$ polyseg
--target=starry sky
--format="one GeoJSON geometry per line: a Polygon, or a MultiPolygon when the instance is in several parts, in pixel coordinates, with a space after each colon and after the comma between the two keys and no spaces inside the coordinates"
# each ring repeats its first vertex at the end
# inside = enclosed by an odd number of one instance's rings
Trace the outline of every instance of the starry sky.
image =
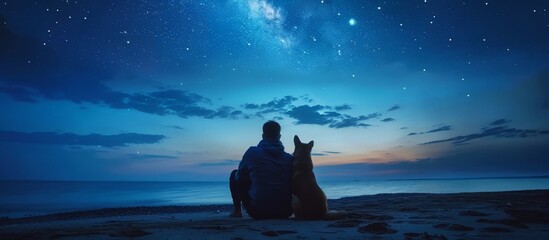
{"type": "Polygon", "coordinates": [[[304,141],[314,140],[313,159],[319,180],[532,176],[549,174],[549,20],[549,2],[542,0],[519,1],[501,0],[314,1],[223,0],[186,1],[166,0],[78,0],[0,0],[0,179],[63,180],[226,180],[231,169],[236,168],[245,150],[260,141],[262,123],[276,119],[282,126],[282,140],[287,152],[293,152],[293,136],[297,134],[304,141]]]}

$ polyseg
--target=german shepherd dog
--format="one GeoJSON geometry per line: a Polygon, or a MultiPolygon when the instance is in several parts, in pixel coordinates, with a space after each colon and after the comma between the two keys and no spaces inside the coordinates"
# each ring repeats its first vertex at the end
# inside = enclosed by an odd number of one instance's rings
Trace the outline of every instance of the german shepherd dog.
{"type": "Polygon", "coordinates": [[[315,142],[313,140],[306,144],[301,142],[297,134],[294,138],[295,149],[293,155],[294,156],[293,165],[292,190],[293,194],[292,205],[296,219],[309,220],[332,219],[344,218],[346,216],[341,212],[328,212],[327,199],[326,195],[317,183],[313,169],[313,165],[311,157],[311,151],[315,142]]]}

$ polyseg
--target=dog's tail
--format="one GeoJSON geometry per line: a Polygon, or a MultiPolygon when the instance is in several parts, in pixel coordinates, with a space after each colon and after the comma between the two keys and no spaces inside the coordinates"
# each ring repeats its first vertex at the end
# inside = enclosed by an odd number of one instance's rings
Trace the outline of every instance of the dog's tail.
{"type": "Polygon", "coordinates": [[[347,213],[348,212],[344,211],[331,210],[327,212],[324,218],[324,220],[336,220],[343,219],[347,217],[347,213]]]}

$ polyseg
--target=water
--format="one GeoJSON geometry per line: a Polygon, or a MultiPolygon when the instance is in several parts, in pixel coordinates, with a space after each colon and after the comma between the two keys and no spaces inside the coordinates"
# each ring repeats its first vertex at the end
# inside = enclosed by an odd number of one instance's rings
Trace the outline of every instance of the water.
{"type": "MultiPolygon", "coordinates": [[[[92,209],[110,207],[147,206],[178,205],[222,204],[229,204],[231,200],[227,182],[104,182],[82,181],[0,181],[0,216],[17,217],[68,211],[92,209]]],[[[384,193],[446,193],[500,191],[541,189],[549,189],[549,178],[499,178],[495,179],[409,180],[334,182],[319,182],[329,199],[335,199],[343,197],[384,193]]]]}

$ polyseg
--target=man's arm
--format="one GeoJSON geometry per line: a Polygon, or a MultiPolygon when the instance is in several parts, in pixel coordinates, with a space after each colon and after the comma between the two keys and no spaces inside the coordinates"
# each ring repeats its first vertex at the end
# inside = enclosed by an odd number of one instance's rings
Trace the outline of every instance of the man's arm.
{"type": "Polygon", "coordinates": [[[242,159],[239,164],[238,171],[237,179],[240,181],[250,181],[249,171],[248,164],[249,160],[250,162],[250,149],[248,149],[243,156],[242,159]]]}

